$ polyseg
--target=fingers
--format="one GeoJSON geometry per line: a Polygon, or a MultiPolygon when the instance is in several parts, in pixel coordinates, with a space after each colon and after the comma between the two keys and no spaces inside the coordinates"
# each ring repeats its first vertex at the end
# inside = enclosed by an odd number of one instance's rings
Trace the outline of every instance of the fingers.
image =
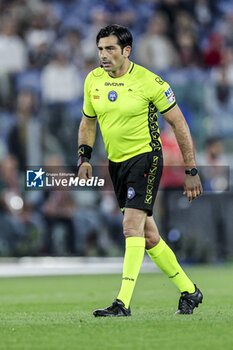
{"type": "Polygon", "coordinates": [[[192,190],[188,190],[187,193],[187,197],[189,202],[193,200],[195,197],[193,195],[192,190]]]}
{"type": "Polygon", "coordinates": [[[89,180],[92,176],[92,167],[87,167],[87,171],[86,175],[87,173],[87,177],[89,180]]]}
{"type": "Polygon", "coordinates": [[[202,183],[201,185],[200,183],[199,187],[200,195],[204,194],[203,193],[202,183]]]}
{"type": "Polygon", "coordinates": [[[199,196],[202,195],[203,191],[202,186],[200,183],[197,187],[192,190],[192,194],[193,198],[194,199],[199,196]]]}
{"type": "Polygon", "coordinates": [[[193,200],[199,196],[202,195],[203,191],[201,181],[199,176],[197,175],[193,177],[188,175],[186,175],[184,181],[184,195],[186,195],[188,199],[189,202],[193,200]]]}
{"type": "Polygon", "coordinates": [[[185,196],[186,194],[189,202],[190,202],[199,196],[202,195],[203,191],[203,190],[201,185],[197,187],[192,189],[185,189],[183,193],[185,196]]]}
{"type": "Polygon", "coordinates": [[[80,179],[84,179],[87,180],[91,178],[92,176],[92,168],[89,163],[88,165],[81,165],[78,172],[78,176],[80,179]]]}

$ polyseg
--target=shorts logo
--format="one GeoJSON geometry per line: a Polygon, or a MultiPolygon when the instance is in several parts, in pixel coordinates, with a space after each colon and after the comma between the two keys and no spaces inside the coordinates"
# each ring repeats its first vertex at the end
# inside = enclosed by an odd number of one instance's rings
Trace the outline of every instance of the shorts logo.
{"type": "Polygon", "coordinates": [[[130,187],[128,190],[127,198],[130,199],[131,199],[135,196],[135,192],[134,188],[130,187]]]}
{"type": "Polygon", "coordinates": [[[155,176],[151,175],[149,175],[148,180],[148,184],[153,184],[155,179],[155,176]]]}
{"type": "Polygon", "coordinates": [[[150,204],[152,203],[153,195],[154,183],[156,178],[156,174],[158,167],[158,162],[159,158],[157,156],[153,156],[153,161],[151,167],[149,171],[147,183],[146,194],[144,202],[146,204],[150,204]]]}
{"type": "Polygon", "coordinates": [[[146,195],[145,202],[145,204],[151,204],[152,202],[152,195],[146,195]]]}
{"type": "Polygon", "coordinates": [[[109,101],[114,102],[116,101],[118,96],[116,92],[114,91],[110,91],[108,95],[108,97],[109,101]]]}
{"type": "Polygon", "coordinates": [[[147,193],[151,195],[152,195],[153,187],[153,183],[152,185],[148,185],[147,188],[147,193]]]}

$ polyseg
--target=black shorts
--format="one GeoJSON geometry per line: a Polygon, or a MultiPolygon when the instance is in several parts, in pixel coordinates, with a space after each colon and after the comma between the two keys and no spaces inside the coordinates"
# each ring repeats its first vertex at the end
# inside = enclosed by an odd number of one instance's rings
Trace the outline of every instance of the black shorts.
{"type": "Polygon", "coordinates": [[[115,193],[120,207],[123,213],[125,208],[132,208],[144,210],[148,212],[148,216],[152,216],[153,207],[157,193],[160,181],[162,175],[163,161],[162,151],[143,153],[123,162],[117,163],[109,161],[109,171],[112,181],[115,193]]]}

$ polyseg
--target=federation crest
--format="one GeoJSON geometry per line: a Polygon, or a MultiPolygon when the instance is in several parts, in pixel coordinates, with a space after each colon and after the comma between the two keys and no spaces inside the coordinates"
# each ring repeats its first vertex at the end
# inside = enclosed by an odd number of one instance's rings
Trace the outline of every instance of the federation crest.
{"type": "Polygon", "coordinates": [[[110,91],[108,95],[108,97],[109,101],[114,102],[116,101],[118,96],[116,91],[110,91]]]}
{"type": "Polygon", "coordinates": [[[132,199],[135,195],[135,191],[133,187],[129,187],[128,191],[127,196],[128,199],[132,199]]]}

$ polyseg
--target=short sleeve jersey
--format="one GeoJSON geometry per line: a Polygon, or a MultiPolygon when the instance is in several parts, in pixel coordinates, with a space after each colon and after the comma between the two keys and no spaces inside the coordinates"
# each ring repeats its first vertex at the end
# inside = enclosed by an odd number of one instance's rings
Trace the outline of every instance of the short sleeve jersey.
{"type": "Polygon", "coordinates": [[[88,118],[97,118],[99,123],[105,146],[106,151],[110,160],[114,162],[121,162],[143,153],[159,150],[161,149],[161,143],[157,112],[164,114],[176,106],[176,101],[175,96],[169,84],[153,73],[145,68],[132,62],[126,74],[118,78],[113,78],[101,67],[95,69],[89,73],[85,81],[84,88],[84,99],[83,114],[88,118]]]}

